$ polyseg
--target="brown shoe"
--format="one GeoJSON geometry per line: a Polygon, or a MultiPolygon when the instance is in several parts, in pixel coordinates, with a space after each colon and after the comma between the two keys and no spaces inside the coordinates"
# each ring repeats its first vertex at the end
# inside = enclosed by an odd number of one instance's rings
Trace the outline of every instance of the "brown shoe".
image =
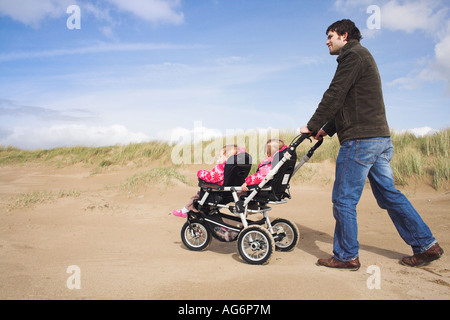
{"type": "Polygon", "coordinates": [[[320,259],[317,261],[317,265],[321,266],[325,266],[331,268],[345,269],[346,270],[355,271],[359,269],[360,268],[360,264],[359,259],[358,257],[352,260],[344,262],[334,258],[335,257],[332,257],[328,259],[320,259]]]}
{"type": "Polygon", "coordinates": [[[442,255],[444,251],[443,250],[439,245],[440,244],[436,243],[434,245],[424,252],[423,253],[412,255],[414,256],[405,257],[401,260],[401,264],[412,267],[418,267],[426,265],[435,260],[439,259],[442,255]]]}

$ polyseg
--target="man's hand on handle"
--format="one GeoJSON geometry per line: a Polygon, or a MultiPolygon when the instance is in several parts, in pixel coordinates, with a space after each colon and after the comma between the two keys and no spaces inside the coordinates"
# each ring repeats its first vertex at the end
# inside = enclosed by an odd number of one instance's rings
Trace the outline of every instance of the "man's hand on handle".
{"type": "MultiPolygon", "coordinates": [[[[328,135],[325,131],[321,129],[315,136],[314,139],[319,141],[323,139],[323,136],[327,136],[328,135]]],[[[313,134],[308,128],[307,126],[304,126],[300,128],[300,133],[303,134],[313,134]]]]}

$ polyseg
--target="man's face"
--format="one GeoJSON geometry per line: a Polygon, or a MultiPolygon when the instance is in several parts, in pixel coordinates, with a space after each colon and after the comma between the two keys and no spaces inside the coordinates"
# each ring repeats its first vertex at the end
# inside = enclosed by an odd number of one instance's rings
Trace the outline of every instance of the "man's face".
{"type": "Polygon", "coordinates": [[[326,45],[328,46],[330,53],[330,55],[339,55],[340,51],[344,46],[347,42],[347,33],[343,34],[345,35],[340,36],[334,31],[329,31],[327,40],[326,45]]]}

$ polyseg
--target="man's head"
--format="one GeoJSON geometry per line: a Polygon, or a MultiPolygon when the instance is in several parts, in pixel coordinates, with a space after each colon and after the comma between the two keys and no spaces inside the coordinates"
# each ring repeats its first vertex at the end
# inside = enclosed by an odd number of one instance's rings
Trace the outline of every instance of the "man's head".
{"type": "Polygon", "coordinates": [[[356,40],[359,42],[362,38],[360,31],[352,21],[348,19],[344,19],[336,22],[329,26],[326,32],[327,36],[327,40],[326,44],[329,48],[331,55],[338,55],[343,46],[350,40],[356,40]]]}

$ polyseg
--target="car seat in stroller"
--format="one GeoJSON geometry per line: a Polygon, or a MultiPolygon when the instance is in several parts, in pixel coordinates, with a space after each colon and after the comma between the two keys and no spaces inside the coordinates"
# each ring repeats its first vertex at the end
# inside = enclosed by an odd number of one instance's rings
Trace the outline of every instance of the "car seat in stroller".
{"type": "MultiPolygon", "coordinates": [[[[252,202],[268,203],[269,202],[279,202],[286,198],[291,198],[289,190],[289,183],[295,169],[297,158],[296,153],[293,153],[290,159],[286,160],[285,162],[276,173],[271,180],[268,181],[263,188],[261,188],[252,200],[252,202]]],[[[273,158],[272,164],[272,168],[276,167],[276,166],[284,156],[288,149],[284,149],[283,151],[277,152],[273,158]]],[[[253,190],[258,188],[258,185],[248,185],[249,190],[253,190]]]]}
{"type": "Polygon", "coordinates": [[[199,199],[194,201],[194,207],[205,214],[210,215],[215,213],[216,206],[220,204],[226,204],[234,201],[233,195],[230,191],[230,187],[234,186],[239,187],[243,184],[251,169],[252,163],[252,158],[247,152],[242,152],[229,158],[226,163],[224,169],[224,180],[223,185],[205,182],[204,180],[199,179],[199,184],[197,185],[201,188],[200,192],[199,199]]]}

